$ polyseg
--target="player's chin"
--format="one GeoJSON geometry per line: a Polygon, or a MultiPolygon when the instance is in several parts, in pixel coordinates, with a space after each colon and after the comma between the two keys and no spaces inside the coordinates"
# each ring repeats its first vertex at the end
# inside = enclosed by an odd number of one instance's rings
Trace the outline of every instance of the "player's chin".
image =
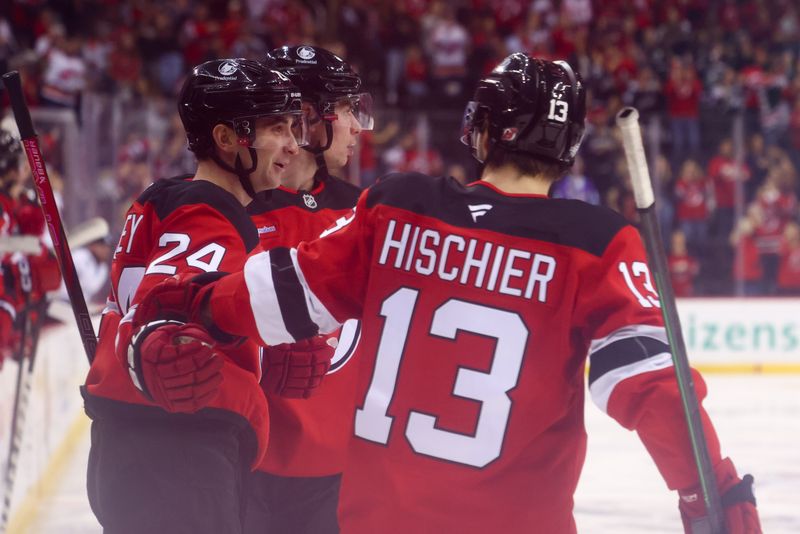
{"type": "Polygon", "coordinates": [[[335,159],[336,167],[340,168],[345,166],[351,158],[353,154],[352,155],[352,150],[349,148],[336,155],[338,156],[335,159]]]}

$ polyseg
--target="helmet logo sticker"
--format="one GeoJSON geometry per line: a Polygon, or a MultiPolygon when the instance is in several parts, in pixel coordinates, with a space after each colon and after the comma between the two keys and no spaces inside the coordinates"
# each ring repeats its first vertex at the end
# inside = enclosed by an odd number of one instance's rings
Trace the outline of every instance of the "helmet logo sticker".
{"type": "Polygon", "coordinates": [[[218,70],[221,75],[225,76],[229,76],[236,72],[237,68],[236,64],[232,62],[224,62],[219,66],[218,70]]]}
{"type": "Polygon", "coordinates": [[[309,209],[313,209],[317,208],[318,205],[316,200],[313,195],[309,193],[305,193],[304,195],[303,193],[303,200],[305,204],[309,209]]]}
{"type": "Polygon", "coordinates": [[[504,129],[502,133],[501,140],[504,141],[514,141],[518,134],[518,129],[514,127],[510,127],[504,129]]]}
{"type": "Polygon", "coordinates": [[[313,48],[308,46],[302,46],[297,49],[297,55],[302,59],[309,60],[315,57],[315,52],[313,48]]]}

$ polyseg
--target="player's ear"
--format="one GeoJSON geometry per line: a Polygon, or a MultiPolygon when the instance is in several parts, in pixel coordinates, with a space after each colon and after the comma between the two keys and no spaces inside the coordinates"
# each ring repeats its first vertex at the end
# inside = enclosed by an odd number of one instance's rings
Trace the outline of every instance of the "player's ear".
{"type": "Polygon", "coordinates": [[[302,112],[306,115],[308,122],[313,125],[320,120],[319,115],[314,105],[307,101],[303,101],[301,105],[302,112]]]}
{"type": "Polygon", "coordinates": [[[324,146],[326,143],[326,129],[322,120],[316,108],[312,103],[303,100],[302,105],[302,110],[307,119],[309,128],[309,139],[312,145],[319,145],[324,146]]]}
{"type": "Polygon", "coordinates": [[[233,153],[237,152],[239,146],[237,138],[233,130],[225,124],[219,123],[212,130],[212,139],[219,150],[224,153],[233,153]]]}
{"type": "Polygon", "coordinates": [[[477,135],[476,152],[477,159],[482,162],[485,162],[486,158],[488,155],[490,146],[490,142],[488,130],[488,125],[484,125],[481,130],[477,135]]]}

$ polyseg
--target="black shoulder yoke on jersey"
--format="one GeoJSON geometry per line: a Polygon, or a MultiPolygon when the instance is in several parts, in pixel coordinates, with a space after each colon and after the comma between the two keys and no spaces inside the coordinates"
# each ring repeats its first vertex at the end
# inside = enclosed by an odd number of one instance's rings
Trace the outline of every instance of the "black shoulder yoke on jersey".
{"type": "Polygon", "coordinates": [[[270,190],[259,196],[246,208],[250,215],[257,215],[287,207],[295,206],[311,212],[316,212],[324,209],[337,210],[343,210],[353,208],[357,203],[361,190],[356,186],[336,177],[331,176],[320,182],[315,181],[315,188],[311,191],[295,191],[281,188],[270,190]],[[313,195],[314,203],[310,205],[304,200],[307,194],[313,195]]]}
{"type": "Polygon", "coordinates": [[[159,218],[163,220],[181,206],[199,204],[206,204],[220,213],[234,226],[241,237],[248,253],[254,249],[259,243],[257,231],[242,205],[233,195],[213,183],[203,180],[188,180],[189,176],[181,176],[174,178],[158,180],[146,189],[137,200],[142,205],[150,203],[155,210],[159,218]]]}
{"type": "Polygon", "coordinates": [[[432,177],[418,173],[396,173],[384,177],[368,190],[366,202],[369,209],[382,204],[439,219],[448,224],[469,229],[484,229],[514,236],[544,241],[580,249],[599,257],[617,233],[629,223],[619,214],[609,209],[574,200],[524,196],[510,196],[501,194],[490,187],[479,185],[466,187],[452,178],[432,177]]]}

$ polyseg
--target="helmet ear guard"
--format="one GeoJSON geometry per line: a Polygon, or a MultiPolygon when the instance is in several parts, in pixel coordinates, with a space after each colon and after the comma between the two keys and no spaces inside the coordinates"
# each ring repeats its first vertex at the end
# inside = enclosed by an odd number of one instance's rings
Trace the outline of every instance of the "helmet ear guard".
{"type": "Polygon", "coordinates": [[[473,157],[481,163],[485,161],[485,156],[481,156],[479,152],[480,146],[480,134],[486,129],[488,116],[488,108],[473,100],[466,105],[462,122],[462,134],[460,139],[463,144],[469,147],[473,157]]]}

